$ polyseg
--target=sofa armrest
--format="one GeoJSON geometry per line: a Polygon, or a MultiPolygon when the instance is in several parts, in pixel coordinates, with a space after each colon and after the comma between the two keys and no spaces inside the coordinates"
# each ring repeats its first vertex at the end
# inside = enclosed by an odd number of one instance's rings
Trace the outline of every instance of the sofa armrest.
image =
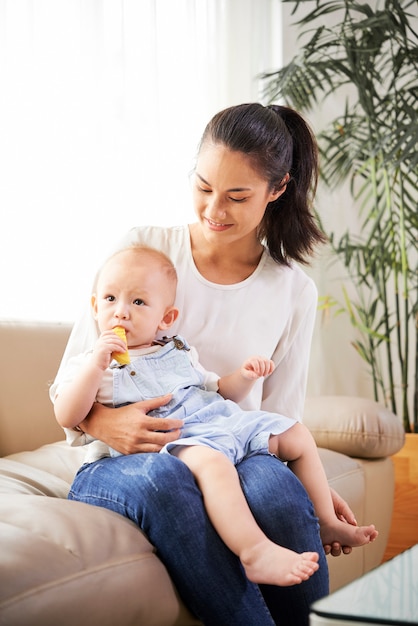
{"type": "Polygon", "coordinates": [[[321,396],[307,398],[305,404],[303,422],[310,430],[315,439],[317,446],[336,451],[352,457],[365,458],[379,458],[393,455],[401,449],[404,443],[405,435],[403,426],[400,419],[388,409],[379,403],[365,398],[342,396],[321,396]]]}

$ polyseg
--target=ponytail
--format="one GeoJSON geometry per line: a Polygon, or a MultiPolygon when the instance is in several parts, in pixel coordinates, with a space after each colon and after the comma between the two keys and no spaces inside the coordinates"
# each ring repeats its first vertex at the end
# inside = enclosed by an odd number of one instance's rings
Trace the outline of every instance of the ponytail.
{"type": "Polygon", "coordinates": [[[318,150],[316,140],[309,126],[299,113],[287,107],[276,105],[263,106],[257,102],[230,107],[215,115],[206,127],[201,142],[201,146],[206,141],[222,144],[231,150],[244,153],[250,160],[252,165],[261,176],[268,181],[271,190],[278,190],[286,186],[285,190],[278,199],[268,204],[259,228],[259,238],[267,247],[273,259],[280,264],[289,265],[291,260],[307,264],[316,244],[325,242],[325,236],[317,225],[313,212],[313,202],[316,191],[318,178],[318,150]],[[286,174],[290,179],[286,183],[286,174]]]}

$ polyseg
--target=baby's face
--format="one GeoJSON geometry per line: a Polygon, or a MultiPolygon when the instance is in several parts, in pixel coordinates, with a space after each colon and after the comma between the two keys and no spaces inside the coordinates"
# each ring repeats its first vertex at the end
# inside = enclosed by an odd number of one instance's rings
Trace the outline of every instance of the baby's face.
{"type": "Polygon", "coordinates": [[[126,331],[128,348],[140,347],[150,345],[154,340],[159,329],[168,327],[174,319],[167,325],[167,312],[172,308],[175,292],[175,287],[155,259],[142,258],[129,250],[112,257],[104,266],[99,276],[96,292],[92,298],[93,311],[101,332],[121,325],[126,331]]]}

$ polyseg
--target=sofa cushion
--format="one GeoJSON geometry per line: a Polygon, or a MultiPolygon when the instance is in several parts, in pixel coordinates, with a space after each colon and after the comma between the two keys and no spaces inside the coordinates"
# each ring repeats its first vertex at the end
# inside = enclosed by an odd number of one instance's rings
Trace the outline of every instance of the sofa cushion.
{"type": "Polygon", "coordinates": [[[98,624],[112,626],[116,624],[146,624],[152,626],[174,624],[182,613],[182,623],[196,624],[196,620],[185,621],[175,590],[164,567],[155,554],[152,546],[134,524],[114,512],[77,502],[35,495],[0,495],[0,606],[0,622],[12,626],[28,624],[28,615],[32,626],[65,626],[98,624]]]}
{"type": "Polygon", "coordinates": [[[351,456],[361,458],[381,458],[392,455],[399,451],[404,443],[404,430],[400,419],[387,408],[376,402],[365,398],[341,396],[322,396],[306,398],[303,421],[313,435],[318,446],[336,451],[351,456]]]}
{"type": "Polygon", "coordinates": [[[49,398],[49,387],[55,376],[71,329],[69,325],[55,323],[4,321],[0,321],[0,343],[3,355],[8,355],[0,361],[1,392],[0,397],[0,456],[23,450],[34,450],[44,444],[64,439],[64,434],[54,417],[53,406],[49,398]],[[24,367],[24,372],[30,372],[30,376],[25,375],[23,387],[21,375],[24,367]]]}
{"type": "Polygon", "coordinates": [[[66,499],[73,478],[82,461],[84,452],[83,448],[71,448],[64,442],[46,445],[35,451],[18,453],[0,459],[0,622],[12,626],[26,626],[29,614],[31,626],[82,625],[146,624],[150,626],[198,624],[180,602],[166,570],[145,535],[131,521],[112,511],[66,499]]]}
{"type": "Polygon", "coordinates": [[[70,486],[78,469],[83,464],[86,451],[85,447],[71,447],[63,441],[44,445],[35,450],[15,453],[0,459],[0,494],[4,489],[3,475],[15,472],[17,477],[21,479],[24,484],[31,484],[37,477],[41,484],[41,488],[48,491],[47,495],[54,495],[58,497],[67,497],[70,486]]]}

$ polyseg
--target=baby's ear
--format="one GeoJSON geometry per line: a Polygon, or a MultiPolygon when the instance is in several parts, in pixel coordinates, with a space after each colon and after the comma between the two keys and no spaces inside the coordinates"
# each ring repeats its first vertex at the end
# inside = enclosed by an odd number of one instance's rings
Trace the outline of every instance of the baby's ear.
{"type": "Polygon", "coordinates": [[[168,328],[171,327],[176,320],[179,314],[179,310],[177,308],[173,307],[169,307],[166,311],[162,320],[159,326],[159,330],[163,330],[168,328]]]}
{"type": "Polygon", "coordinates": [[[92,294],[90,302],[91,302],[91,306],[93,314],[93,317],[96,321],[97,319],[97,297],[95,293],[93,294],[92,294]]]}

